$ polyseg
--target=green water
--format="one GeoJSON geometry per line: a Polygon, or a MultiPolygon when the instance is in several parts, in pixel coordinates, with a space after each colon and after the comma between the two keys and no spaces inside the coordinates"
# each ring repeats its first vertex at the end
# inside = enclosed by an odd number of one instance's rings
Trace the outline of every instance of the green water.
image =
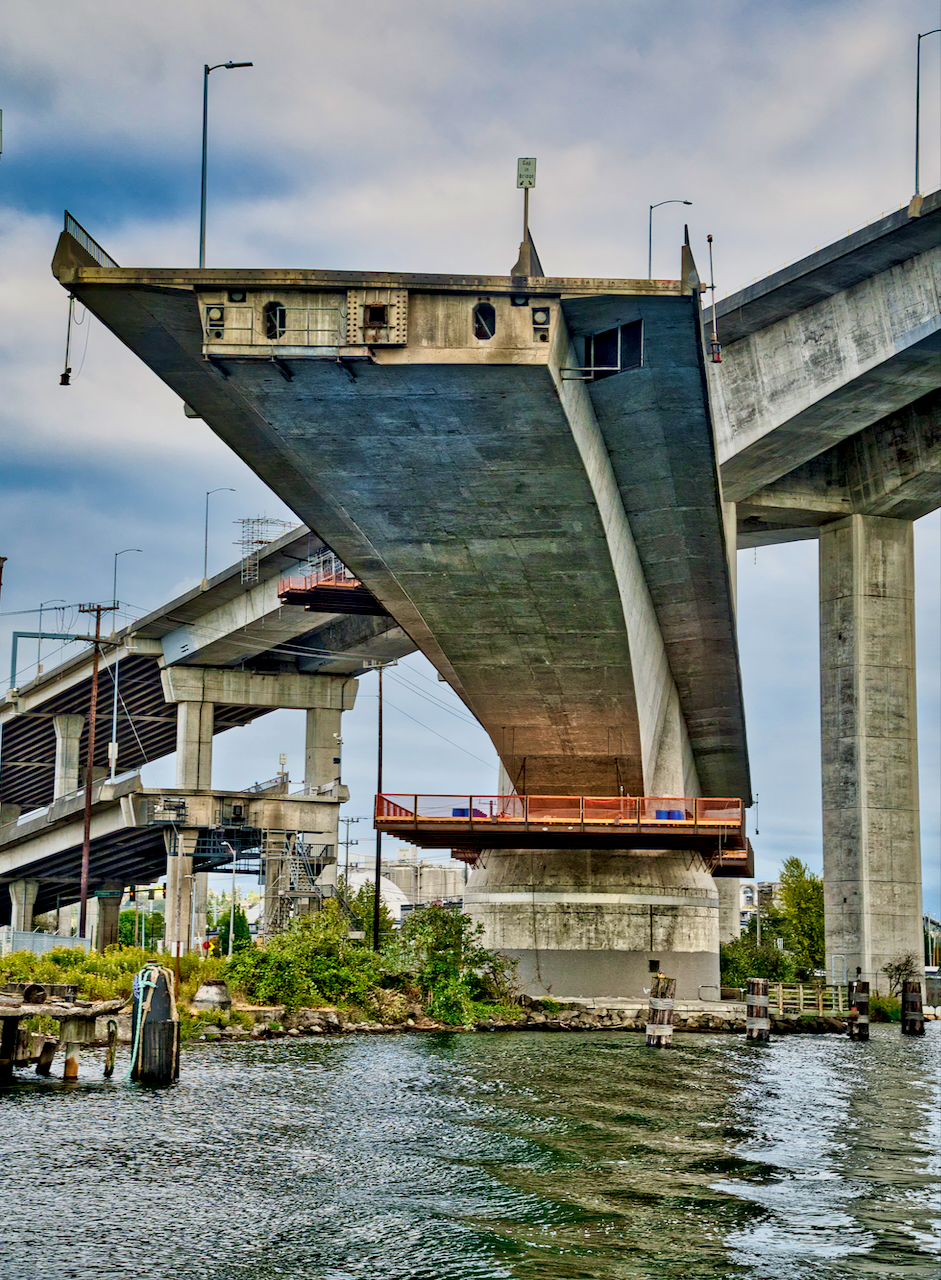
{"type": "Polygon", "coordinates": [[[101,1080],[101,1055],[88,1053],[77,1086],[20,1073],[16,1086],[0,1092],[0,1278],[6,1280],[63,1280],[133,1276],[156,1280],[360,1280],[471,1280],[510,1277],[525,1280],[660,1280],[794,1280],[941,1276],[938,1135],[941,1023],[922,1040],[902,1039],[896,1026],[876,1026],[868,1046],[835,1037],[790,1037],[764,1047],[737,1037],[680,1035],[672,1051],[647,1050],[640,1034],[515,1034],[355,1037],[186,1048],[180,1084],[161,1091],[123,1084],[121,1056],[113,1081],[101,1080]]]}

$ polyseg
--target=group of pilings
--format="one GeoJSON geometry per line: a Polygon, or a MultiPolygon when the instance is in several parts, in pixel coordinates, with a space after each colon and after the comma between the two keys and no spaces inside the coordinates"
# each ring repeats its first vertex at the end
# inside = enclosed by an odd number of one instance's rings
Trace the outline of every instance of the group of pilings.
{"type": "MultiPolygon", "coordinates": [[[[0,1085],[12,1083],[15,1067],[35,1061],[35,1072],[41,1076],[49,1076],[57,1050],[63,1047],[65,1058],[62,1080],[67,1083],[78,1081],[81,1047],[95,1042],[95,1020],[116,1012],[128,1003],[124,998],[100,1002],[75,1001],[74,990],[45,984],[10,984],[0,992],[0,1085]],[[39,1015],[59,1021],[59,1037],[34,1037],[20,1025],[21,1020],[39,1015]]],[[[142,1083],[162,1085],[179,1078],[180,1032],[172,971],[153,963],[135,976],[132,1015],[132,1058],[130,1079],[142,1083]]],[[[113,1075],[117,1041],[117,1021],[108,1018],[104,1078],[113,1075]]]]}
{"type": "MultiPolygon", "coordinates": [[[[646,1031],[646,1046],[651,1047],[668,1047],[672,1045],[676,979],[659,974],[651,980],[646,1031]]],[[[771,1024],[769,1005],[769,984],[767,979],[749,978],[747,984],[746,1009],[746,1039],[766,1042],[770,1040],[771,1024]]],[[[870,983],[857,979],[848,983],[849,1012],[846,1016],[850,1040],[869,1041],[869,1013],[870,983]]],[[[901,994],[901,1034],[906,1035],[925,1035],[921,982],[904,981],[901,994]]]]}

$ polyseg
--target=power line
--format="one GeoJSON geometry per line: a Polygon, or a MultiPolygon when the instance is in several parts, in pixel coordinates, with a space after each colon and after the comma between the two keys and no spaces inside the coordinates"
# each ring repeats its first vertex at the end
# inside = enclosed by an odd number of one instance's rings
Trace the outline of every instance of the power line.
{"type": "Polygon", "coordinates": [[[491,768],[493,762],[484,760],[460,745],[425,724],[393,704],[392,705],[386,696],[384,700],[387,704],[423,728],[437,736],[454,747],[491,768]]]}
{"type": "Polygon", "coordinates": [[[483,727],[477,721],[449,707],[441,700],[437,699],[414,686],[397,674],[391,677],[417,695],[430,703],[454,716],[466,724],[479,729],[483,727]]]}

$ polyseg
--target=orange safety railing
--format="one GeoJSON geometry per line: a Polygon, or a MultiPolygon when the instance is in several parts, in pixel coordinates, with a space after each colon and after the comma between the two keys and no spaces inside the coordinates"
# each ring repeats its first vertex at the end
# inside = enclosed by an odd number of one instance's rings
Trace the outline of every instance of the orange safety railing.
{"type": "Polygon", "coordinates": [[[279,595],[289,591],[310,591],[318,587],[334,587],[359,588],[362,584],[336,555],[326,551],[309,564],[308,570],[289,576],[281,577],[278,589],[279,595]]]}
{"type": "Polygon", "coordinates": [[[507,795],[503,796],[383,794],[376,797],[376,823],[399,826],[406,821],[414,826],[535,826],[542,829],[583,827],[686,828],[709,832],[740,828],[743,822],[742,800],[735,798],[545,796],[537,795],[507,795]]]}

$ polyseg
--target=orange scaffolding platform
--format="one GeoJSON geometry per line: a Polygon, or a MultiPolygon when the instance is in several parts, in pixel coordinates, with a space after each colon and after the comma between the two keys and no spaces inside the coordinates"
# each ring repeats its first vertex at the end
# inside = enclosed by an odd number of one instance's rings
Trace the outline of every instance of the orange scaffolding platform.
{"type": "Polygon", "coordinates": [[[455,855],[471,862],[483,848],[566,848],[581,847],[680,850],[697,851],[731,875],[752,875],[752,852],[744,831],[744,811],[741,799],[690,797],[621,797],[510,795],[502,796],[386,794],[376,796],[375,829],[397,835],[423,848],[453,848],[455,855]]]}

